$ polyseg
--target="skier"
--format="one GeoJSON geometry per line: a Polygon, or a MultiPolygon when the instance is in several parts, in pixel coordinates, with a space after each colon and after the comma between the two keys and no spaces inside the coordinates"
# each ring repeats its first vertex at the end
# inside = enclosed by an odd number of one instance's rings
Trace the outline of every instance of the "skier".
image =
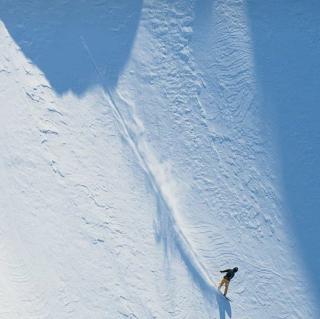
{"type": "Polygon", "coordinates": [[[226,273],[226,274],[222,279],[218,288],[220,291],[220,289],[224,284],[225,288],[224,293],[225,298],[228,290],[229,284],[231,280],[234,276],[237,271],[238,271],[238,267],[236,267],[232,269],[227,269],[219,272],[222,273],[226,273]]]}

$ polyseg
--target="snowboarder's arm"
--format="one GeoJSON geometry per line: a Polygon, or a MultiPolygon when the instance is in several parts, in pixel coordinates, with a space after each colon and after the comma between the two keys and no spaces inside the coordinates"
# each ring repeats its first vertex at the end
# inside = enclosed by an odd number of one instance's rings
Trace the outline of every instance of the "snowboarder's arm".
{"type": "Polygon", "coordinates": [[[220,271],[220,273],[228,272],[230,269],[228,269],[220,271]]]}

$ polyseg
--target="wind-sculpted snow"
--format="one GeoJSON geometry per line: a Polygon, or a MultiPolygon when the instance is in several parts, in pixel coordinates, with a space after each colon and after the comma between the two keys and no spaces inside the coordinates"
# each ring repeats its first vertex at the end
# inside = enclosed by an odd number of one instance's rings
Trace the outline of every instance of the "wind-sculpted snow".
{"type": "MultiPolygon", "coordinates": [[[[316,303],[309,294],[311,290],[310,275],[306,275],[293,231],[289,226],[276,142],[271,117],[265,117],[264,100],[261,91],[259,60],[252,35],[253,19],[259,19],[261,12],[255,8],[249,18],[245,1],[221,0],[177,1],[82,1],[78,4],[68,1],[3,1],[0,5],[0,124],[1,224],[0,228],[1,318],[80,318],[132,318],[206,318],[215,319],[238,318],[316,318],[316,303]],[[230,284],[230,304],[216,289],[221,276],[218,270],[238,266],[240,270],[230,284]]],[[[302,7],[295,6],[291,9],[298,14],[302,7]]]]}

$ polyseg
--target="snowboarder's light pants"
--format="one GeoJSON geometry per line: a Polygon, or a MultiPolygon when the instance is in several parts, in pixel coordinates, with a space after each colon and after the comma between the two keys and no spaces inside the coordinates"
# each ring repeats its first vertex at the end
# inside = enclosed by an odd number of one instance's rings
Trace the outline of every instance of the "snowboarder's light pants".
{"type": "Polygon", "coordinates": [[[219,289],[220,291],[220,289],[224,284],[225,288],[224,291],[224,295],[228,294],[227,293],[230,281],[228,279],[224,278],[221,280],[218,290],[219,289]]]}

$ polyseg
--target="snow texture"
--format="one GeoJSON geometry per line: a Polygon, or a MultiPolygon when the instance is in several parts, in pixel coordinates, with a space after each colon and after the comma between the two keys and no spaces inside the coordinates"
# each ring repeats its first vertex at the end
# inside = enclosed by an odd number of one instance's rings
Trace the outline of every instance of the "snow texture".
{"type": "Polygon", "coordinates": [[[320,98],[315,79],[319,70],[319,5],[316,1],[248,2],[239,0],[111,1],[94,0],[10,1],[1,0],[0,5],[0,62],[1,146],[0,303],[0,318],[20,319],[65,318],[213,318],[217,319],[234,318],[317,318],[320,280],[316,270],[320,267],[319,242],[319,134],[317,102],[320,98]],[[219,270],[236,266],[240,268],[230,285],[231,304],[216,290],[221,276],[219,270]]]}

